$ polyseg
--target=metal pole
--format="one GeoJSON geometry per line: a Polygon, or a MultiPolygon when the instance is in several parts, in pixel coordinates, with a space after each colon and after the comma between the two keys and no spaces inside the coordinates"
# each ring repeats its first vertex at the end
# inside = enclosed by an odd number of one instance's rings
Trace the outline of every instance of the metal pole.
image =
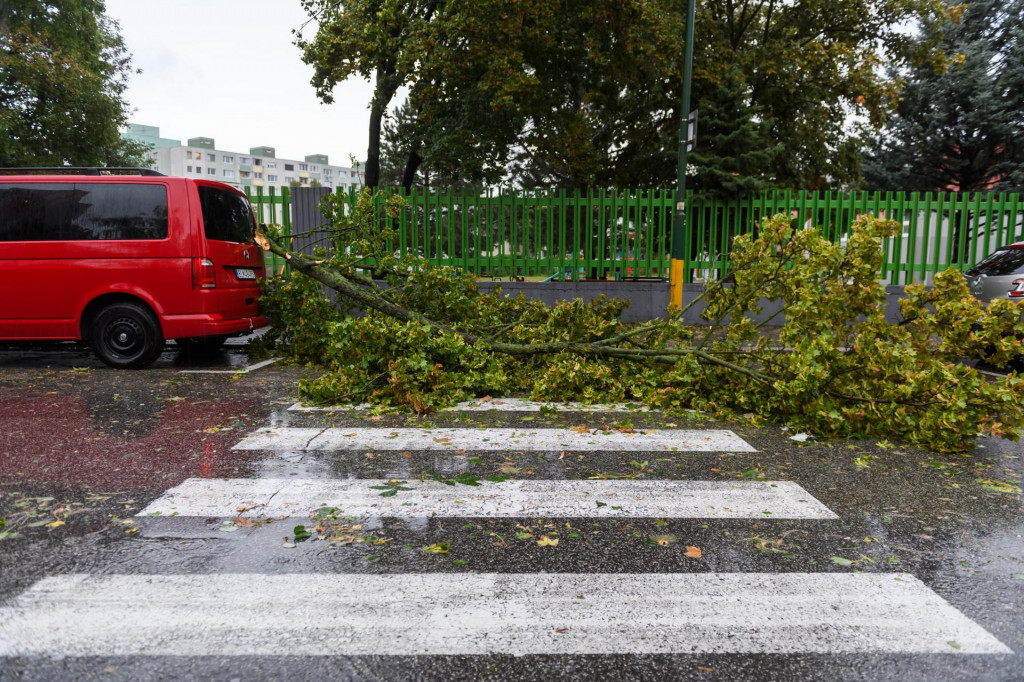
{"type": "Polygon", "coordinates": [[[685,276],[685,263],[690,250],[689,232],[686,228],[686,206],[685,208],[689,118],[690,108],[690,89],[693,65],[693,54],[695,11],[696,0],[688,0],[685,30],[684,65],[680,114],[680,123],[677,177],[677,190],[673,223],[670,280],[670,307],[681,308],[683,299],[683,283],[685,276]]]}

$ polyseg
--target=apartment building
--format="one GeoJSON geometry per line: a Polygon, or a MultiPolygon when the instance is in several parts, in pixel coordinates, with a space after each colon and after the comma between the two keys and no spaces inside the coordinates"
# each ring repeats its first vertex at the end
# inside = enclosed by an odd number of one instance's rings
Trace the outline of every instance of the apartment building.
{"type": "Polygon", "coordinates": [[[159,137],[159,127],[130,123],[122,136],[151,146],[147,156],[155,170],[168,175],[215,180],[241,188],[279,188],[290,186],[312,186],[358,188],[363,184],[362,168],[331,165],[326,154],[313,154],[298,160],[277,158],[275,148],[267,146],[253,147],[246,153],[217,149],[214,138],[202,137],[189,138],[184,145],[180,140],[159,137]]]}

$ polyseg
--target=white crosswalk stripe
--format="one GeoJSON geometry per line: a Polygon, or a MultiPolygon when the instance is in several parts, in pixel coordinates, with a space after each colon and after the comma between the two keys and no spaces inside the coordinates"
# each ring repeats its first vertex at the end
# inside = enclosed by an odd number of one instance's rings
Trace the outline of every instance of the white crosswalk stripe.
{"type": "Polygon", "coordinates": [[[688,653],[1013,653],[910,575],[828,574],[462,574],[333,575],[63,576],[44,579],[0,613],[0,655],[45,655],[57,652],[67,656],[162,655],[187,656],[294,655],[613,654],[688,653]]]}
{"type": "Polygon", "coordinates": [[[390,450],[557,451],[561,450],[582,451],[624,450],[629,451],[701,452],[716,451],[753,452],[754,448],[729,430],[653,430],[628,433],[617,431],[558,429],[494,428],[468,429],[446,428],[425,429],[413,428],[332,428],[328,429],[277,427],[261,430],[244,438],[234,449],[247,450],[390,450]]]}
{"type": "MultiPolygon", "coordinates": [[[[636,403],[591,404],[574,402],[558,403],[511,398],[475,400],[461,402],[453,407],[442,409],[446,412],[539,412],[546,409],[558,412],[578,412],[582,413],[601,412],[648,412],[653,410],[642,404],[636,403]]],[[[297,402],[289,407],[288,411],[307,412],[359,412],[374,409],[368,402],[352,405],[316,406],[297,402]]]]}
{"type": "MultiPolygon", "coordinates": [[[[1004,654],[1013,652],[912,575],[888,573],[525,573],[263,574],[251,573],[176,575],[70,575],[45,578],[0,610],[0,656],[237,656],[561,654],[858,654],[1004,654]]],[[[447,518],[796,519],[822,523],[840,518],[794,481],[599,480],[480,480],[478,487],[415,479],[399,484],[406,489],[382,497],[390,479],[259,478],[255,479],[190,479],[164,493],[136,515],[144,525],[150,517],[199,518],[301,518],[324,506],[352,518],[447,518]]],[[[274,428],[252,432],[234,446],[237,451],[262,451],[282,457],[288,452],[427,451],[464,454],[533,451],[680,453],[757,451],[732,431],[658,429],[637,431],[511,428],[274,428]]],[[[539,411],[540,405],[514,401],[519,411],[539,411]]],[[[465,409],[503,409],[490,403],[465,409]]]]}
{"type": "Polygon", "coordinates": [[[700,481],[637,481],[633,480],[541,481],[511,480],[496,483],[483,481],[477,486],[451,486],[435,481],[406,482],[399,494],[383,498],[380,488],[388,486],[388,479],[333,480],[285,479],[190,479],[161,496],[138,514],[142,517],[157,515],[235,517],[241,507],[244,516],[305,516],[320,507],[337,507],[350,516],[427,517],[594,517],[834,519],[838,517],[795,483],[763,481],[708,482],[700,481]]]}

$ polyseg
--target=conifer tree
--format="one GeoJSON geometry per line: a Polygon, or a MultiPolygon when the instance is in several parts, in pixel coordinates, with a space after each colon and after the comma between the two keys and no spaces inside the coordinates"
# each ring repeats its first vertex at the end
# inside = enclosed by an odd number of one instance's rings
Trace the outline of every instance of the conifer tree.
{"type": "Polygon", "coordinates": [[[945,68],[923,65],[902,75],[906,80],[897,109],[865,157],[864,174],[868,188],[891,190],[1021,191],[1024,187],[1024,0],[973,0],[964,5],[957,21],[947,28],[942,43],[950,62],[945,68]]]}

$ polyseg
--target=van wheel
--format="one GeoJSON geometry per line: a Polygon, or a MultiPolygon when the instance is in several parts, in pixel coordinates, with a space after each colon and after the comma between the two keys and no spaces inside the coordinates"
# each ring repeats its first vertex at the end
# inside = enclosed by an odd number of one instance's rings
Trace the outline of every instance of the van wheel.
{"type": "Polygon", "coordinates": [[[183,348],[183,350],[187,355],[195,357],[205,357],[213,355],[219,352],[228,336],[209,336],[207,337],[195,337],[180,339],[176,339],[176,343],[183,348]]]}
{"type": "Polygon", "coordinates": [[[135,303],[126,302],[111,305],[103,309],[94,319],[91,330],[91,342],[95,351],[102,361],[112,367],[122,369],[133,369],[146,367],[153,363],[163,351],[164,341],[159,325],[150,311],[143,306],[135,303]]]}

